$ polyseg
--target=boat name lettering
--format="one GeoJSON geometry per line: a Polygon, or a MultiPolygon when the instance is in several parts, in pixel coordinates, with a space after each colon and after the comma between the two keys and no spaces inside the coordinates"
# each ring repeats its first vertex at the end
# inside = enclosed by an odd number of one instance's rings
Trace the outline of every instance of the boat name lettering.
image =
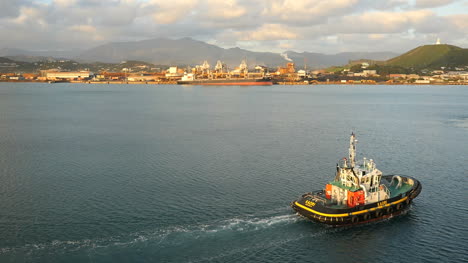
{"type": "Polygon", "coordinates": [[[316,204],[316,203],[309,200],[306,200],[305,203],[306,206],[311,207],[315,206],[316,204]]]}
{"type": "Polygon", "coordinates": [[[387,201],[381,201],[383,202],[378,202],[378,206],[383,206],[387,204],[387,201]]]}

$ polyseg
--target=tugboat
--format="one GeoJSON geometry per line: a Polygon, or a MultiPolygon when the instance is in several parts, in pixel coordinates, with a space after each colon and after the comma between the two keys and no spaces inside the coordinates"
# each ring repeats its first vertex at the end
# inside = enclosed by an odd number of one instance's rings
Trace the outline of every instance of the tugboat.
{"type": "Polygon", "coordinates": [[[336,175],[334,180],[327,184],[325,189],[303,194],[299,199],[292,202],[291,206],[298,214],[317,222],[333,226],[340,226],[355,225],[389,218],[400,214],[406,211],[410,206],[412,200],[418,196],[422,189],[420,182],[412,177],[400,175],[382,175],[382,172],[376,168],[375,162],[371,159],[364,158],[358,162],[355,161],[357,140],[353,132],[350,137],[349,154],[348,158],[344,158],[337,163],[336,170],[336,175]]]}

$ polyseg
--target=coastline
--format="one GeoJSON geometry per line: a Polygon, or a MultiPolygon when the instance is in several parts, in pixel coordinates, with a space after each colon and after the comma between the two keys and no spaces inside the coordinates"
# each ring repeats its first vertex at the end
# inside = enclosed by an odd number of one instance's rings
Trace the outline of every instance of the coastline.
{"type": "MultiPolygon", "coordinates": [[[[316,82],[312,83],[296,82],[279,82],[274,84],[273,86],[278,85],[299,85],[303,86],[326,85],[401,85],[424,86],[432,85],[437,86],[445,85],[458,86],[463,86],[468,85],[468,82],[458,82],[436,83],[392,83],[382,82],[368,83],[370,82],[354,83],[332,82],[316,82]]],[[[98,84],[102,85],[107,84],[119,84],[123,85],[128,84],[141,84],[164,85],[177,85],[177,81],[167,81],[163,82],[159,81],[71,81],[69,82],[62,82],[60,83],[83,84],[98,84]]],[[[0,80],[0,83],[49,83],[48,81],[28,80],[0,80]]],[[[50,84],[56,84],[55,82],[50,84]]]]}

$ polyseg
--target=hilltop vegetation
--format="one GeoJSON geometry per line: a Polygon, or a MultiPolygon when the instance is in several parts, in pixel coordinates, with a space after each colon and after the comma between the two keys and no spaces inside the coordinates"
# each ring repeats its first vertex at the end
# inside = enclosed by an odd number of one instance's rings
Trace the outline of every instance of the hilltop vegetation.
{"type": "Polygon", "coordinates": [[[440,67],[460,67],[468,65],[468,49],[465,49],[451,45],[447,45],[426,45],[418,47],[408,52],[384,62],[382,66],[389,66],[405,68],[422,69],[440,69],[440,67]]]}
{"type": "MultiPolygon", "coordinates": [[[[433,70],[439,70],[443,68],[446,70],[459,70],[464,68],[468,68],[468,49],[461,48],[456,46],[443,44],[444,45],[426,45],[418,47],[401,55],[385,61],[375,62],[366,68],[369,70],[376,70],[379,75],[384,76],[391,74],[425,74],[433,70]]],[[[327,69],[328,72],[339,73],[345,74],[345,70],[347,69],[351,72],[362,72],[361,63],[355,64],[350,63],[350,64],[340,67],[332,67],[327,69]]]]}

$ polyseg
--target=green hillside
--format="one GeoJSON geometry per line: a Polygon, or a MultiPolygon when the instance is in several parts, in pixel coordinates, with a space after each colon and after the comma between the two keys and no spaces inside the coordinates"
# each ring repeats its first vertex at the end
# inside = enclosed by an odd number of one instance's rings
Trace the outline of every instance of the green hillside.
{"type": "Polygon", "coordinates": [[[407,68],[424,69],[433,69],[443,67],[468,66],[468,49],[465,49],[451,45],[427,45],[418,47],[404,54],[389,60],[384,63],[385,66],[395,66],[407,68]]]}
{"type": "Polygon", "coordinates": [[[452,67],[464,66],[468,66],[468,49],[461,49],[457,50],[453,50],[449,52],[444,56],[434,62],[433,65],[441,67],[441,66],[452,67]]]}

